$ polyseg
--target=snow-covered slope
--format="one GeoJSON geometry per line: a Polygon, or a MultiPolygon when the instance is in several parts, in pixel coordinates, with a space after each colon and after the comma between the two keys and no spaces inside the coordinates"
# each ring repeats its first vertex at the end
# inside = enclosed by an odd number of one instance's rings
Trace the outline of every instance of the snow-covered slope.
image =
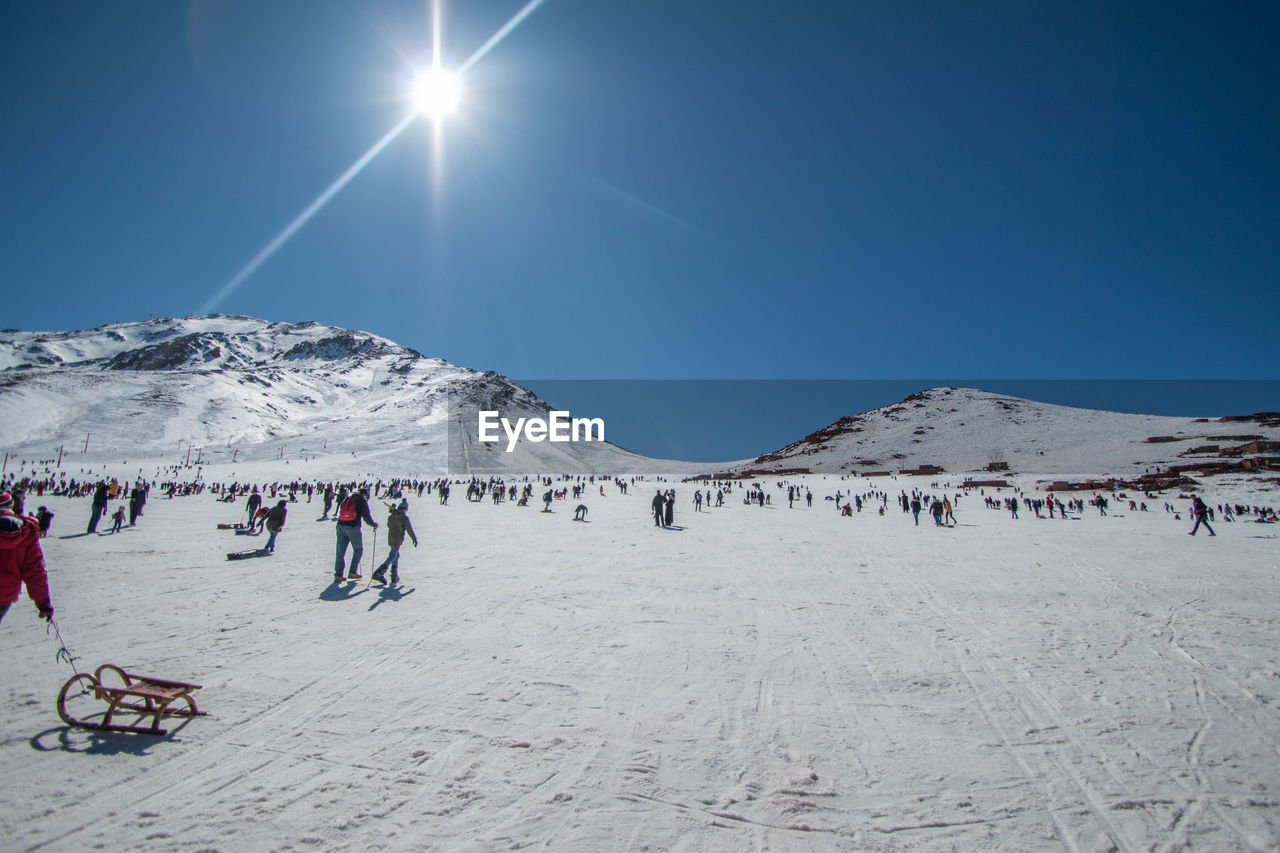
{"type": "Polygon", "coordinates": [[[899,403],[844,418],[792,444],[737,467],[741,470],[803,470],[832,473],[913,470],[923,465],[937,466],[952,474],[983,471],[993,462],[1004,462],[1012,472],[1069,477],[1105,477],[1134,478],[1154,467],[1222,463],[1221,451],[1258,439],[1280,441],[1280,418],[1273,416],[1205,419],[1127,414],[1054,405],[967,388],[936,388],[914,394],[899,403]],[[1212,446],[1218,449],[1190,452],[1212,446]]]}
{"type": "Polygon", "coordinates": [[[474,409],[499,407],[505,416],[546,416],[550,406],[498,374],[478,372],[423,355],[375,335],[314,323],[271,323],[251,318],[212,315],[111,325],[85,331],[56,333],[0,332],[0,418],[6,449],[24,459],[56,458],[60,447],[80,463],[196,464],[291,463],[276,476],[319,465],[327,475],[378,473],[393,476],[506,472],[570,471],[575,472],[681,471],[681,466],[641,457],[606,443],[522,444],[512,453],[475,443],[474,409]]]}

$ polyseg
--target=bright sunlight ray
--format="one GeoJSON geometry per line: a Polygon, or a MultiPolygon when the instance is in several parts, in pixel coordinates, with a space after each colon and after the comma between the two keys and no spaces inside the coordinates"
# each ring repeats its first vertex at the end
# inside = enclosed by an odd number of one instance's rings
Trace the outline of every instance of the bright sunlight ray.
{"type": "Polygon", "coordinates": [[[369,163],[418,117],[416,113],[410,113],[376,143],[308,206],[210,299],[202,309],[201,313],[209,313],[243,283],[369,163]]]}
{"type": "MultiPolygon", "coordinates": [[[[233,293],[340,191],[371,161],[411,124],[422,112],[416,110],[411,112],[377,142],[309,205],[206,302],[200,313],[209,313],[233,293]]],[[[540,6],[546,0],[530,0],[454,72],[453,79],[457,80],[469,69],[540,6]]],[[[441,29],[440,0],[432,0],[432,21],[433,71],[440,74],[440,35],[441,29]]],[[[439,157],[441,137],[441,114],[431,115],[436,152],[439,157]]],[[[439,160],[433,166],[433,171],[439,171],[439,160]]]]}
{"type": "Polygon", "coordinates": [[[546,1],[544,0],[530,0],[510,20],[491,37],[457,69],[456,74],[460,76],[464,74],[481,58],[486,54],[507,35],[518,26],[534,11],[546,1]]]}

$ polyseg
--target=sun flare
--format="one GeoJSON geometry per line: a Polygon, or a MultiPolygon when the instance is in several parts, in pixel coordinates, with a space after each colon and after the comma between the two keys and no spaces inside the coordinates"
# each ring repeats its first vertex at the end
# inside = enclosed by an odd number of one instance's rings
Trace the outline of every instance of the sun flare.
{"type": "Polygon", "coordinates": [[[460,82],[456,76],[439,68],[432,68],[418,73],[412,88],[412,100],[416,111],[436,120],[442,119],[456,110],[460,102],[462,92],[460,82]]]}

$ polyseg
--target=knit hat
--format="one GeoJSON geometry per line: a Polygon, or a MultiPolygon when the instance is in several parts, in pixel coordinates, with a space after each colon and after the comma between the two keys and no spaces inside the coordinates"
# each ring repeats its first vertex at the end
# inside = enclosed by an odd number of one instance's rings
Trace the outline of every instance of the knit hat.
{"type": "Polygon", "coordinates": [[[14,501],[10,492],[7,491],[0,494],[0,509],[12,509],[14,501]]]}
{"type": "Polygon", "coordinates": [[[399,504],[398,508],[403,511],[407,511],[409,505],[407,499],[402,499],[399,504]]]}

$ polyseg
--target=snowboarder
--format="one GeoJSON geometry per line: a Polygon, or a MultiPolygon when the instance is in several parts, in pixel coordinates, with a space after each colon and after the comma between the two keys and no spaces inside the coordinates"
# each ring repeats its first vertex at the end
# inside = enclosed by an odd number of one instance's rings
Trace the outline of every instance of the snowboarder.
{"type": "Polygon", "coordinates": [[[373,573],[372,580],[380,584],[386,584],[386,570],[390,568],[390,585],[399,584],[398,565],[399,553],[406,534],[410,537],[415,547],[418,547],[418,538],[407,515],[408,505],[407,499],[402,499],[397,505],[388,507],[389,511],[387,522],[388,529],[387,534],[390,548],[387,558],[373,573]]]}
{"type": "Polygon", "coordinates": [[[345,499],[339,506],[336,518],[336,549],[334,573],[334,583],[342,582],[347,546],[351,546],[350,566],[346,568],[348,580],[360,579],[359,564],[363,551],[361,523],[362,519],[376,530],[378,526],[371,518],[367,501],[367,490],[362,488],[345,499]]]}
{"type": "Polygon", "coordinates": [[[39,542],[39,526],[35,519],[14,514],[12,494],[5,492],[0,495],[0,621],[12,604],[18,600],[23,584],[42,618],[51,620],[54,610],[50,601],[43,554],[39,542]]]}

